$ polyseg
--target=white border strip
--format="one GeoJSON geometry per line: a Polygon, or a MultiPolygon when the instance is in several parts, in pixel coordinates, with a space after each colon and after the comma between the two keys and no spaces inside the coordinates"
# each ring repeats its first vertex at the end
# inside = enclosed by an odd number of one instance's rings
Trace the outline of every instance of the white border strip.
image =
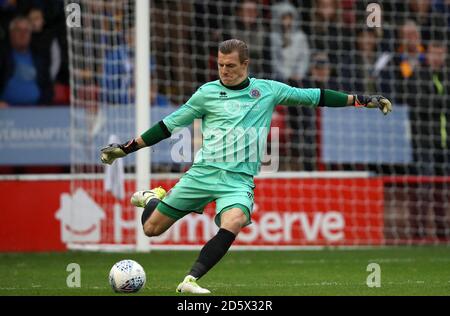
{"type": "Polygon", "coordinates": [[[254,178],[271,179],[275,179],[284,178],[282,179],[291,178],[316,178],[314,179],[321,178],[367,178],[373,175],[369,172],[363,171],[354,171],[356,172],[350,171],[313,171],[309,172],[286,172],[266,173],[262,173],[254,178]]]}
{"type": "MultiPolygon", "coordinates": [[[[289,172],[265,173],[255,177],[258,179],[279,179],[310,178],[319,179],[334,178],[332,179],[341,178],[367,178],[371,177],[371,172],[329,171],[322,172],[318,171],[313,172],[289,172]]],[[[97,174],[36,174],[4,175],[0,175],[0,181],[49,181],[84,180],[103,180],[105,175],[102,172],[97,174]]],[[[184,174],[178,173],[155,173],[151,175],[152,179],[159,180],[170,179],[168,180],[178,179],[184,174]]],[[[125,174],[125,179],[130,180],[135,180],[134,174],[125,174]]]]}
{"type": "MultiPolygon", "coordinates": [[[[282,251],[289,250],[322,250],[326,248],[326,246],[269,246],[259,245],[261,246],[254,245],[256,246],[246,245],[237,245],[235,246],[231,246],[229,250],[232,251],[263,251],[284,250],[282,251]]],[[[159,245],[151,244],[151,250],[175,250],[180,251],[201,250],[204,245],[159,245]]]]}
{"type": "MultiPolygon", "coordinates": [[[[393,245],[334,245],[325,245],[309,246],[305,245],[301,246],[288,246],[278,245],[268,246],[260,245],[256,246],[246,245],[232,245],[229,251],[308,251],[335,250],[359,250],[382,249],[391,249],[397,246],[393,245]]],[[[68,244],[67,247],[69,250],[76,251],[108,252],[135,252],[135,245],[99,244],[68,244]]],[[[199,251],[204,245],[163,245],[149,244],[148,251],[158,250],[159,251],[199,251]]]]}
{"type": "MultiPolygon", "coordinates": [[[[67,247],[69,250],[78,251],[107,252],[135,252],[135,245],[125,245],[103,244],[68,244],[67,247]]],[[[230,251],[237,251],[256,250],[260,251],[279,250],[322,250],[328,247],[324,246],[248,246],[239,245],[230,247],[230,251]]],[[[157,250],[166,251],[197,251],[202,249],[203,245],[157,245],[153,244],[148,247],[149,251],[157,250]]]]}
{"type": "MultiPolygon", "coordinates": [[[[12,175],[0,175],[0,181],[56,181],[79,180],[103,180],[105,176],[102,172],[97,174],[74,174],[76,175],[68,174],[34,174],[12,175]]],[[[164,179],[178,179],[183,175],[178,173],[166,173],[162,174],[152,174],[152,178],[157,180],[164,179]]],[[[125,174],[125,180],[135,180],[135,175],[133,174],[125,174]]]]}
{"type": "Polygon", "coordinates": [[[67,244],[67,249],[74,251],[82,251],[103,252],[133,252],[136,250],[136,246],[133,244],[126,245],[114,244],[67,244]]]}

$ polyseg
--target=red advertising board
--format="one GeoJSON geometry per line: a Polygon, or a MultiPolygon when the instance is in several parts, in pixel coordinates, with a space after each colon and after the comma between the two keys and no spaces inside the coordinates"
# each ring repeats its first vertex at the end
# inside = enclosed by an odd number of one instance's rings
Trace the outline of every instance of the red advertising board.
{"type": "Polygon", "coordinates": [[[61,194],[70,190],[69,181],[53,181],[0,181],[0,197],[1,201],[0,224],[0,251],[47,251],[62,250],[66,249],[65,244],[61,241],[60,234],[60,222],[55,218],[55,214],[59,207],[61,194]]]}
{"type": "MultiPolygon", "coordinates": [[[[328,245],[375,245],[383,243],[383,182],[378,179],[311,179],[279,178],[275,179],[265,178],[255,180],[255,208],[252,217],[252,224],[243,229],[233,245],[244,246],[285,246],[328,245]]],[[[215,232],[213,222],[214,212],[214,205],[209,205],[203,215],[194,214],[184,219],[164,235],[154,239],[152,244],[175,245],[196,245],[206,242],[215,232]]]]}
{"type": "MultiPolygon", "coordinates": [[[[331,178],[327,179],[293,178],[258,178],[255,182],[255,207],[251,224],[242,230],[234,245],[262,247],[269,246],[292,247],[310,245],[374,245],[383,243],[383,181],[376,178],[331,178]]],[[[109,193],[103,193],[103,180],[93,180],[85,189],[70,191],[70,180],[43,180],[35,181],[1,180],[0,185],[0,196],[2,200],[0,220],[0,251],[46,251],[65,250],[67,241],[82,244],[131,244],[135,242],[133,210],[128,201],[134,189],[131,181],[126,182],[126,198],[122,201],[118,201],[109,193]],[[71,214],[68,205],[75,202],[78,211],[71,214]]],[[[217,230],[213,220],[216,208],[213,203],[206,208],[204,215],[192,214],[177,222],[169,231],[158,237],[152,238],[151,243],[157,247],[201,246],[214,235],[217,230]]],[[[173,186],[177,180],[154,180],[152,186],[160,185],[167,189],[173,186]]]]}

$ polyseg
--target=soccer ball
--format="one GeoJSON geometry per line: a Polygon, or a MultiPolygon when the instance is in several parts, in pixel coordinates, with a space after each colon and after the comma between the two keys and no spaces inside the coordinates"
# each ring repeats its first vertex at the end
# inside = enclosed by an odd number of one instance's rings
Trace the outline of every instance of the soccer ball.
{"type": "Polygon", "coordinates": [[[133,260],[123,260],[114,264],[110,271],[109,276],[109,282],[111,286],[115,292],[128,293],[133,293],[139,291],[145,284],[146,280],[146,276],[145,272],[143,268],[140,264],[133,260]]]}

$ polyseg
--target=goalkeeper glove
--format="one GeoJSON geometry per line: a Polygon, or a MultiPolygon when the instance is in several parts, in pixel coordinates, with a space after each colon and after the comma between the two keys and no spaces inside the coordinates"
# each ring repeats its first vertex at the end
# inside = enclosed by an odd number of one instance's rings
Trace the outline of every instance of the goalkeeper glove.
{"type": "Polygon", "coordinates": [[[392,111],[392,105],[390,101],[386,98],[380,95],[357,95],[355,96],[354,97],[354,106],[359,107],[363,106],[369,108],[379,108],[385,115],[392,111]]]}
{"type": "Polygon", "coordinates": [[[124,157],[125,156],[130,153],[134,152],[138,150],[138,145],[135,139],[133,139],[123,144],[112,143],[107,146],[102,148],[101,151],[101,159],[102,163],[108,164],[112,164],[113,163],[115,159],[124,157]]]}

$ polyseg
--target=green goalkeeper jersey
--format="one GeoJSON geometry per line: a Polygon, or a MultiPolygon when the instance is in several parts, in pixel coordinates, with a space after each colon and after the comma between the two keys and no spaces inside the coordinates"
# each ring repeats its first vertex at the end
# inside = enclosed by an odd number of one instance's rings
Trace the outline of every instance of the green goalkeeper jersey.
{"type": "Polygon", "coordinates": [[[199,88],[186,103],[162,120],[171,133],[176,129],[190,125],[196,119],[202,119],[202,127],[203,142],[202,147],[195,156],[194,165],[201,166],[210,166],[235,172],[239,172],[251,175],[255,175],[259,172],[265,148],[273,111],[276,105],[317,107],[320,99],[320,89],[309,89],[297,88],[275,81],[250,78],[249,85],[239,90],[227,88],[218,80],[206,83],[199,88]]]}

